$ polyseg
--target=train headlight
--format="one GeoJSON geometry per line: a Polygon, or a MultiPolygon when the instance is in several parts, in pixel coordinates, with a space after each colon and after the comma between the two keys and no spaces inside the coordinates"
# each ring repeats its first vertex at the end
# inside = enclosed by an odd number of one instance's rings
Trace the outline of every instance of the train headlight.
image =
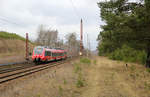
{"type": "Polygon", "coordinates": [[[82,52],[79,52],[79,55],[82,56],[82,52]]]}

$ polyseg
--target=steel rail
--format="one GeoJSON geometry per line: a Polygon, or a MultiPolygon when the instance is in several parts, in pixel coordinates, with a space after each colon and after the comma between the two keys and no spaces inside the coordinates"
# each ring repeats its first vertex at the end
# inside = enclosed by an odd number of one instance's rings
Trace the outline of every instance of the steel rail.
{"type": "Polygon", "coordinates": [[[15,71],[18,70],[24,69],[35,66],[35,65],[30,64],[29,66],[29,64],[27,65],[17,66],[17,67],[5,69],[0,70],[0,74],[2,74],[15,71]]]}
{"type": "Polygon", "coordinates": [[[20,78],[34,73],[37,72],[50,68],[64,63],[68,61],[66,60],[64,61],[54,62],[50,64],[42,65],[37,65],[34,69],[33,67],[26,69],[28,70],[20,71],[15,73],[9,74],[7,76],[7,74],[3,76],[0,77],[0,81],[1,79],[0,84],[2,84],[9,81],[14,80],[18,78],[20,78]]]}
{"type": "MultiPolygon", "coordinates": [[[[32,62],[25,64],[18,65],[20,64],[14,64],[18,66],[16,66],[10,65],[6,67],[1,68],[0,70],[0,74],[2,74],[15,71],[18,70],[24,69],[32,67],[35,67],[36,66],[33,62],[31,63],[32,62]]],[[[55,61],[50,61],[53,62],[55,61]]],[[[45,63],[44,62],[44,64],[45,64],[45,63]]]]}

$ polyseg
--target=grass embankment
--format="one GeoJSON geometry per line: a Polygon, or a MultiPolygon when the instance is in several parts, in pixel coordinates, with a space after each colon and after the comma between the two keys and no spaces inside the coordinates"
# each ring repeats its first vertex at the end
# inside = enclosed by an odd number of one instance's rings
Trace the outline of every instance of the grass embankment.
{"type": "Polygon", "coordinates": [[[0,38],[7,39],[16,39],[25,41],[25,38],[22,37],[14,33],[10,33],[2,31],[0,31],[0,38]]]}
{"type": "MultiPolygon", "coordinates": [[[[14,56],[19,55],[24,56],[25,52],[25,40],[26,40],[25,38],[18,35],[14,33],[9,33],[4,31],[0,31],[0,57],[14,56]]],[[[29,42],[29,48],[31,53],[32,51],[32,50],[34,46],[34,45],[30,40],[29,42]]]]}
{"type": "MultiPolygon", "coordinates": [[[[17,33],[11,33],[3,31],[0,31],[0,38],[5,39],[15,39],[25,41],[26,39],[25,38],[21,36],[16,34],[17,33]]],[[[34,45],[36,45],[34,43],[29,40],[30,43],[34,45]]]]}

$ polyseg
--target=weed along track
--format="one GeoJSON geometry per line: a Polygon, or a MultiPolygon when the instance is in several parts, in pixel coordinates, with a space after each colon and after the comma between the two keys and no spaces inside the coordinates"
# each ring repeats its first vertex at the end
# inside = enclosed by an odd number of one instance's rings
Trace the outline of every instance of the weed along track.
{"type": "Polygon", "coordinates": [[[0,84],[2,84],[10,81],[13,80],[26,76],[40,71],[45,70],[49,68],[63,64],[69,60],[62,60],[64,61],[51,62],[53,63],[45,64],[38,65],[36,66],[30,65],[30,67],[28,66],[24,68],[21,68],[17,67],[19,68],[15,67],[17,68],[12,68],[12,70],[10,69],[6,70],[0,72],[0,84]],[[4,72],[5,71],[5,74],[4,72]]]}

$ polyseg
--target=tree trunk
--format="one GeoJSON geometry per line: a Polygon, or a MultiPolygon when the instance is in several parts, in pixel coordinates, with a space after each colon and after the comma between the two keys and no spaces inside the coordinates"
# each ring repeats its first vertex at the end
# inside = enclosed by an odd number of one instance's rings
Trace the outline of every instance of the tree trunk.
{"type": "Polygon", "coordinates": [[[146,66],[148,68],[150,68],[150,45],[148,44],[147,49],[147,53],[146,66]]]}

